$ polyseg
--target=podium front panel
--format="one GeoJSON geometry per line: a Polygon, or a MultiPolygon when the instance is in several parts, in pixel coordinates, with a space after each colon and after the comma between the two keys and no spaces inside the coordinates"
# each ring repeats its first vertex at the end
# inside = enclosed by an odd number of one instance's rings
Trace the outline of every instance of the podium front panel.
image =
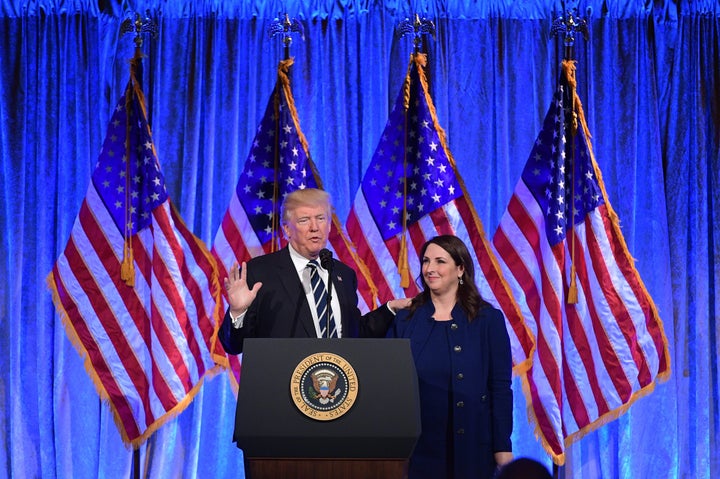
{"type": "Polygon", "coordinates": [[[237,404],[234,440],[247,457],[310,458],[408,458],[420,434],[420,419],[417,377],[408,339],[294,339],[254,338],[245,340],[237,404]],[[338,417],[327,420],[319,420],[309,417],[300,410],[291,394],[291,381],[303,359],[325,352],[343,358],[356,373],[356,394],[351,407],[338,417]]]}

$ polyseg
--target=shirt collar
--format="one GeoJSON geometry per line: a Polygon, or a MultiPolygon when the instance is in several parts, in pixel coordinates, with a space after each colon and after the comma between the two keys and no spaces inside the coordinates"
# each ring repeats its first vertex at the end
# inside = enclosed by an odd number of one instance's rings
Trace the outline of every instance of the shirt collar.
{"type": "MultiPolygon", "coordinates": [[[[296,270],[301,275],[310,260],[306,258],[299,253],[294,249],[290,243],[287,244],[291,259],[296,270]]],[[[323,269],[318,259],[317,262],[320,270],[323,269]]]]}

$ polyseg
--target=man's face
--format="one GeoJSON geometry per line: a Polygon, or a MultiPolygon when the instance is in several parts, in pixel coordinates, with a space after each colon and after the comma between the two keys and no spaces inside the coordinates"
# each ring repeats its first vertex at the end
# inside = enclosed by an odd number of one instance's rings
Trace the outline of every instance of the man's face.
{"type": "Polygon", "coordinates": [[[325,206],[301,206],[289,212],[289,217],[287,223],[283,225],[284,231],[290,243],[295,250],[303,256],[309,259],[316,259],[322,249],[326,247],[331,225],[331,219],[325,206]]]}

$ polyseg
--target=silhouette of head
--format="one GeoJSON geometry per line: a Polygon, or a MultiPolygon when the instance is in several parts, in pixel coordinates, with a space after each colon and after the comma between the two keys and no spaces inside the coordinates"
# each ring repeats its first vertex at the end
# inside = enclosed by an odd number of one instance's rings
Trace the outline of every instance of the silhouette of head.
{"type": "Polygon", "coordinates": [[[517,458],[501,468],[495,479],[552,479],[552,477],[548,470],[542,463],[530,458],[517,458]]]}

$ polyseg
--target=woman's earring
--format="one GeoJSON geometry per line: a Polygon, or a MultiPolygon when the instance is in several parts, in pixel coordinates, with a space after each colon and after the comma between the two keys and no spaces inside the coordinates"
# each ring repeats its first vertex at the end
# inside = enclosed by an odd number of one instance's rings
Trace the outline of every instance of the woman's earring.
{"type": "Polygon", "coordinates": [[[463,277],[459,277],[458,279],[459,281],[459,285],[463,285],[464,283],[464,282],[462,278],[463,277]]]}

